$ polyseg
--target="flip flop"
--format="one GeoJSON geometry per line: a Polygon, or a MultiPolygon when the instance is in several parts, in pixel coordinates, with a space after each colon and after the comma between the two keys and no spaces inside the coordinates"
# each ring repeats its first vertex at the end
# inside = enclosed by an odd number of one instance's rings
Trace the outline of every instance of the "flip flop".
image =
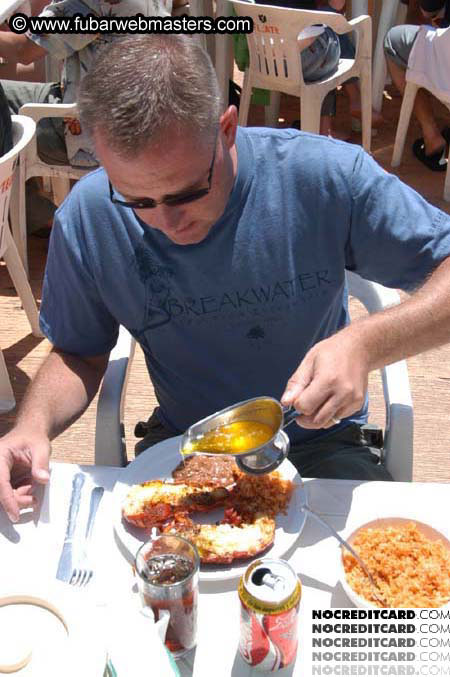
{"type": "MultiPolygon", "coordinates": [[[[442,136],[449,145],[450,143],[450,128],[448,125],[441,130],[441,134],[442,136]]],[[[420,138],[416,140],[422,142],[423,144],[424,140],[423,137],[418,137],[420,138]]]]}
{"type": "Polygon", "coordinates": [[[428,156],[425,152],[425,145],[423,139],[419,138],[413,143],[412,150],[416,158],[432,171],[443,172],[447,170],[447,163],[448,149],[447,145],[442,149],[428,156]]]}

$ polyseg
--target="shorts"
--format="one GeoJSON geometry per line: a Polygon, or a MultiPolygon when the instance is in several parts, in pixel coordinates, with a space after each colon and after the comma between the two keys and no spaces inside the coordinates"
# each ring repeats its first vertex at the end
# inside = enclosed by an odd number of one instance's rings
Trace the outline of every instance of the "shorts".
{"type": "Polygon", "coordinates": [[[409,56],[416,37],[419,30],[419,26],[411,25],[400,25],[392,28],[387,32],[384,41],[384,48],[385,54],[399,66],[405,70],[407,69],[409,56]]]}

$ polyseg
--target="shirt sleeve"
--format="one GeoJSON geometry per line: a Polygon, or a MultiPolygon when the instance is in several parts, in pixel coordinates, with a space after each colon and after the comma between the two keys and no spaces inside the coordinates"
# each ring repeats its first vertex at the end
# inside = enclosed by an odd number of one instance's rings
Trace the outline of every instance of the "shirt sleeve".
{"type": "Polygon", "coordinates": [[[361,150],[356,157],[351,184],[351,211],[350,228],[346,249],[346,268],[356,272],[363,277],[380,283],[386,286],[411,291],[420,286],[438,265],[450,255],[450,217],[424,200],[420,195],[393,175],[385,171],[367,154],[361,150]]]}
{"type": "MultiPolygon", "coordinates": [[[[85,47],[97,38],[99,34],[69,34],[55,33],[37,34],[28,32],[27,37],[47,51],[56,58],[62,59],[72,55],[85,47]]],[[[94,11],[81,0],[60,0],[45,7],[39,16],[42,17],[71,17],[77,13],[86,16],[94,11]]]]}
{"type": "Polygon", "coordinates": [[[56,213],[50,243],[45,274],[40,315],[40,325],[43,332],[52,344],[62,351],[86,357],[106,354],[115,346],[118,334],[118,323],[101,299],[101,291],[90,273],[87,249],[79,224],[68,223],[63,205],[56,213]]]}

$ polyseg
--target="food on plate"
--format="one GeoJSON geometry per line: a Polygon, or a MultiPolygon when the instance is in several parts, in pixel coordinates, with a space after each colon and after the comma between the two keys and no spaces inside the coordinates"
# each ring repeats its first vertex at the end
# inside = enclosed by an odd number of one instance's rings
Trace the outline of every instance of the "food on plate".
{"type": "Polygon", "coordinates": [[[237,421],[219,426],[196,437],[187,441],[180,452],[185,455],[195,452],[204,452],[210,454],[227,454],[238,455],[255,449],[265,444],[274,437],[274,430],[270,425],[257,421],[237,421]]]}
{"type": "MultiPolygon", "coordinates": [[[[427,608],[444,606],[450,599],[450,553],[443,541],[428,539],[413,521],[402,526],[392,526],[360,529],[352,541],[352,545],[365,563],[378,584],[382,596],[390,608],[427,608]]],[[[379,605],[372,595],[372,587],[366,576],[352,555],[345,553],[342,558],[347,581],[355,592],[374,604],[379,605]]]]}
{"type": "Polygon", "coordinates": [[[281,475],[278,471],[274,471],[268,474],[258,475],[250,475],[240,471],[235,485],[231,492],[229,501],[240,515],[245,516],[250,518],[259,512],[275,517],[277,514],[282,513],[286,514],[291,497],[295,487],[292,481],[288,479],[283,479],[281,475]]]}
{"type": "Polygon", "coordinates": [[[202,563],[229,563],[234,560],[253,557],[269,547],[274,542],[277,513],[286,513],[295,486],[291,480],[284,479],[277,470],[267,475],[251,476],[240,471],[233,459],[208,456],[193,456],[175,468],[171,480],[154,480],[131,487],[122,507],[123,518],[136,526],[145,528],[157,526],[164,532],[179,533],[196,544],[202,563]],[[224,507],[224,518],[215,524],[199,524],[190,519],[189,514],[197,512],[204,513],[219,507],[224,507]]]}
{"type": "Polygon", "coordinates": [[[195,483],[204,484],[210,482],[216,486],[230,487],[234,484],[239,473],[238,467],[233,458],[222,456],[193,455],[188,457],[177,466],[172,473],[173,479],[177,482],[195,483]]]}
{"type": "Polygon", "coordinates": [[[160,480],[153,480],[132,487],[126,498],[122,508],[122,513],[125,519],[136,526],[145,528],[159,525],[178,512],[208,511],[216,507],[223,505],[230,492],[224,487],[211,484],[203,485],[180,483],[172,483],[160,480]]]}
{"type": "Polygon", "coordinates": [[[164,533],[176,533],[185,537],[196,546],[202,563],[215,564],[230,563],[237,559],[247,559],[256,555],[267,549],[274,542],[275,532],[275,519],[266,515],[257,515],[251,523],[241,521],[239,525],[224,521],[219,524],[195,524],[188,516],[181,514],[177,514],[172,521],[163,528],[164,533]]]}

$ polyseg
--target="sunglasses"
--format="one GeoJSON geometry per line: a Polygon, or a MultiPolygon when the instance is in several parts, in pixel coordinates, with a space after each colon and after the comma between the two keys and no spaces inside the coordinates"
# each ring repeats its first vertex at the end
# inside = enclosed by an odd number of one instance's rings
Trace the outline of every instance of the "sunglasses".
{"type": "Polygon", "coordinates": [[[208,186],[194,191],[165,197],[160,200],[156,200],[148,197],[141,198],[131,201],[126,201],[119,198],[114,194],[114,188],[109,180],[110,199],[112,203],[134,209],[152,209],[161,204],[168,206],[177,206],[186,204],[202,198],[210,192],[215,161],[218,135],[220,129],[218,129],[215,136],[213,156],[209,169],[207,181],[208,186]]]}

